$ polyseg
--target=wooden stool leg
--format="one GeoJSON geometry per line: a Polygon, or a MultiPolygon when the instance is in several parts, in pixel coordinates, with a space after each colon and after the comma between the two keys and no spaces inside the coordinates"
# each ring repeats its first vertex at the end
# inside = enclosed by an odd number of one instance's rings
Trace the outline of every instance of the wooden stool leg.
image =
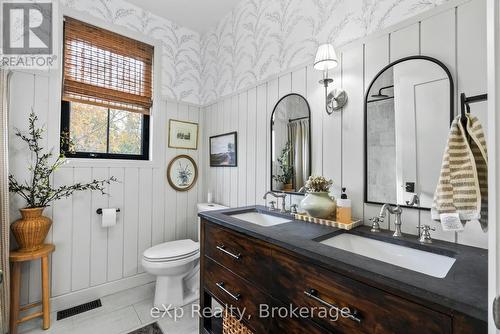
{"type": "Polygon", "coordinates": [[[19,317],[20,301],[20,295],[21,273],[21,262],[13,262],[12,269],[11,277],[10,298],[10,334],[17,334],[17,322],[19,317]]]}
{"type": "Polygon", "coordinates": [[[50,294],[49,279],[49,275],[48,256],[43,256],[41,260],[42,264],[41,268],[42,280],[42,299],[43,321],[43,329],[45,330],[50,327],[50,311],[49,298],[50,294]]]}

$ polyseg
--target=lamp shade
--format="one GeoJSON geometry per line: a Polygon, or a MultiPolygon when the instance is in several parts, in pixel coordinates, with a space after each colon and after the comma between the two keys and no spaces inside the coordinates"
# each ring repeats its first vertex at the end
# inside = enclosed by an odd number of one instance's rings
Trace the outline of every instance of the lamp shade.
{"type": "Polygon", "coordinates": [[[314,68],[317,70],[328,70],[333,68],[338,65],[338,60],[333,45],[329,44],[323,44],[318,47],[314,63],[314,68]]]}

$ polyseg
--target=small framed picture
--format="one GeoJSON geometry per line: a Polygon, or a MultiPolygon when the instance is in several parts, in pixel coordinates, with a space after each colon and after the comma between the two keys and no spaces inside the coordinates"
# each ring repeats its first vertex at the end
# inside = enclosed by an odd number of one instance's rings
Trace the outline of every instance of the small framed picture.
{"type": "Polygon", "coordinates": [[[172,188],[178,191],[187,191],[191,189],[195,184],[197,180],[198,176],[198,169],[196,163],[190,156],[186,155],[179,155],[172,159],[169,164],[167,170],[167,177],[168,181],[172,188]]]}
{"type": "Polygon", "coordinates": [[[237,167],[237,132],[233,132],[210,137],[210,167],[237,167]]]}
{"type": "Polygon", "coordinates": [[[172,148],[183,149],[188,149],[197,150],[198,144],[198,129],[199,127],[197,123],[183,121],[171,119],[169,121],[169,134],[168,147],[172,148]]]}

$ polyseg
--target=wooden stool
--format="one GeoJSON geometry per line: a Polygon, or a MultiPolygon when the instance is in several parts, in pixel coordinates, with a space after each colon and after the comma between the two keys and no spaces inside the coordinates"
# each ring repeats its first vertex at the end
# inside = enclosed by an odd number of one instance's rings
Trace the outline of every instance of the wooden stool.
{"type": "Polygon", "coordinates": [[[10,334],[17,334],[17,324],[39,317],[43,317],[43,329],[45,330],[50,327],[50,311],[49,298],[50,294],[48,256],[55,250],[55,246],[52,244],[45,244],[41,249],[30,252],[11,251],[9,258],[12,265],[11,277],[10,318],[10,334]],[[41,258],[42,292],[42,301],[30,304],[20,307],[20,301],[21,269],[21,262],[36,260],[41,258]],[[20,312],[42,305],[42,311],[34,313],[23,318],[19,319],[20,312]]]}

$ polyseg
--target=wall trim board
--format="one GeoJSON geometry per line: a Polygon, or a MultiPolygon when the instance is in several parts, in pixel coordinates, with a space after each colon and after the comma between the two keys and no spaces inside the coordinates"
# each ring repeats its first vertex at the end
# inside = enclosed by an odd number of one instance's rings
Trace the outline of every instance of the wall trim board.
{"type": "MultiPolygon", "coordinates": [[[[340,55],[343,50],[363,44],[405,28],[421,21],[440,14],[446,11],[474,0],[451,0],[434,8],[421,13],[407,19],[364,37],[359,38],[337,46],[337,54],[340,55]]],[[[240,89],[230,94],[222,96],[217,99],[205,104],[200,105],[202,108],[206,108],[226,99],[235,96],[273,80],[303,68],[306,68],[312,64],[313,60],[312,58],[311,60],[292,67],[278,73],[269,76],[256,82],[249,86],[240,89]]]]}
{"type": "Polygon", "coordinates": [[[125,290],[141,286],[155,281],[155,277],[145,273],[106,283],[96,286],[57,296],[51,298],[51,312],[55,312],[93,300],[125,290]]]}
{"type": "MultiPolygon", "coordinates": [[[[202,106],[204,105],[191,102],[188,102],[171,98],[162,94],[159,94],[158,102],[155,103],[163,103],[165,102],[181,104],[186,105],[192,107],[198,107],[196,108],[204,107],[202,106]]],[[[49,70],[40,70],[32,69],[34,70],[16,69],[12,69],[7,71],[14,73],[21,73],[33,75],[34,74],[38,76],[44,76],[50,78],[52,72],[49,70]]],[[[55,69],[51,71],[56,71],[55,69]]]]}

